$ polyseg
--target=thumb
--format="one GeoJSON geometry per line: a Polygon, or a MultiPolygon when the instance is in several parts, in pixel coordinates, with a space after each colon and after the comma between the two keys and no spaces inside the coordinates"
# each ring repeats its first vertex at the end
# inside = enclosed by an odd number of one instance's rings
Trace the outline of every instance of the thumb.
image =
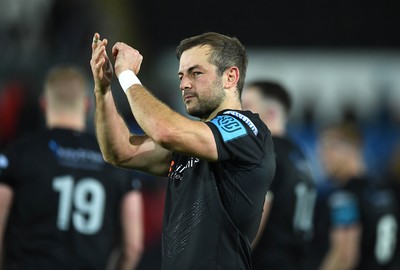
{"type": "Polygon", "coordinates": [[[116,56],[117,57],[119,50],[119,45],[117,42],[112,48],[112,54],[115,60],[116,56]]]}

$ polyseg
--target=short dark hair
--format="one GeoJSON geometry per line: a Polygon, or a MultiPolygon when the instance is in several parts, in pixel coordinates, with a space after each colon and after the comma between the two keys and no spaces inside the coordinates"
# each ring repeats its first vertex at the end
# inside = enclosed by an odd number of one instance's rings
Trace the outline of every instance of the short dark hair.
{"type": "Polygon", "coordinates": [[[347,141],[356,146],[361,147],[363,143],[363,133],[360,127],[356,122],[352,121],[347,121],[346,120],[336,123],[332,123],[327,125],[320,128],[320,133],[323,134],[334,134],[338,136],[343,140],[347,141]]]}
{"type": "Polygon", "coordinates": [[[226,69],[235,65],[239,70],[239,80],[237,86],[238,91],[240,96],[243,88],[245,79],[248,62],[248,57],[245,48],[237,38],[228,36],[214,32],[208,32],[203,34],[183,39],[176,49],[176,54],[179,61],[183,52],[196,46],[210,45],[212,49],[211,53],[209,57],[209,62],[217,67],[218,75],[221,76],[226,69]]]}
{"type": "Polygon", "coordinates": [[[263,80],[259,80],[251,82],[246,86],[249,87],[256,87],[260,89],[260,92],[264,98],[271,98],[275,99],[283,105],[286,112],[287,113],[289,113],[291,109],[292,105],[292,101],[290,96],[288,92],[280,83],[272,81],[263,80]]]}

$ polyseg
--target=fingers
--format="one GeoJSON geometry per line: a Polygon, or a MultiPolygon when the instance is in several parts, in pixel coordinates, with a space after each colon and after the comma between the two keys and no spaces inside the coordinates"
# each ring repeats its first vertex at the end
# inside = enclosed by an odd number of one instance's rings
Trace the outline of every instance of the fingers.
{"type": "Polygon", "coordinates": [[[117,42],[112,48],[112,54],[115,60],[116,56],[117,58],[118,53],[120,50],[125,44],[122,42],[117,42]]]}
{"type": "Polygon", "coordinates": [[[93,37],[92,46],[92,57],[96,50],[97,50],[103,46],[106,47],[108,43],[108,40],[106,39],[100,40],[100,35],[97,33],[95,33],[93,37]]]}
{"type": "Polygon", "coordinates": [[[138,51],[130,46],[123,42],[117,42],[112,48],[112,54],[115,59],[118,54],[118,52],[123,51],[130,51],[134,53],[135,54],[139,54],[139,51],[138,51]]]}
{"type": "Polygon", "coordinates": [[[92,47],[92,54],[96,48],[99,46],[97,45],[100,38],[100,37],[99,33],[95,33],[93,37],[92,44],[91,43],[92,47]]]}
{"type": "Polygon", "coordinates": [[[107,93],[110,89],[110,85],[113,74],[113,68],[106,51],[106,47],[108,43],[108,39],[101,39],[99,34],[95,33],[93,37],[92,44],[92,53],[90,61],[90,64],[92,72],[95,85],[95,92],[107,93]]]}
{"type": "Polygon", "coordinates": [[[138,74],[143,58],[139,51],[126,44],[122,42],[117,42],[112,48],[112,54],[115,60],[115,69],[117,74],[118,74],[124,70],[129,69],[131,69],[136,74],[138,74]]]}
{"type": "Polygon", "coordinates": [[[95,33],[93,38],[93,42],[91,43],[95,44],[99,41],[100,37],[101,36],[97,33],[95,33]]]}
{"type": "Polygon", "coordinates": [[[104,58],[105,50],[105,46],[103,45],[100,46],[94,49],[94,52],[92,53],[92,57],[91,61],[92,65],[95,69],[97,72],[100,64],[100,69],[103,63],[104,65],[105,56],[104,58]]]}
{"type": "Polygon", "coordinates": [[[104,59],[104,70],[107,76],[112,76],[113,72],[113,69],[112,64],[107,55],[106,55],[104,59]]]}
{"type": "Polygon", "coordinates": [[[92,58],[90,62],[93,70],[94,72],[99,73],[101,68],[102,68],[107,59],[108,59],[106,51],[106,45],[108,44],[108,40],[106,39],[100,40],[100,35],[96,32],[93,37],[92,46],[92,58]]]}
{"type": "MultiPolygon", "coordinates": [[[[115,60],[114,68],[117,75],[124,70],[129,69],[133,70],[137,74],[139,72],[143,58],[139,51],[122,42],[117,42],[112,48],[112,55],[115,60]]],[[[108,39],[101,39],[99,34],[95,33],[93,37],[92,46],[92,54],[91,65],[94,73],[98,75],[102,76],[102,70],[107,74],[113,74],[113,68],[111,63],[106,52],[106,47],[108,43],[108,39]]]]}

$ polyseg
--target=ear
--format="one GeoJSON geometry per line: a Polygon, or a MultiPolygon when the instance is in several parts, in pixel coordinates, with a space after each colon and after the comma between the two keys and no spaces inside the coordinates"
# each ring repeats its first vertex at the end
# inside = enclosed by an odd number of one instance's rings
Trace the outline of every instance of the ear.
{"type": "Polygon", "coordinates": [[[224,88],[227,89],[231,88],[236,87],[239,79],[239,69],[235,66],[233,66],[229,68],[224,72],[224,88]]]}

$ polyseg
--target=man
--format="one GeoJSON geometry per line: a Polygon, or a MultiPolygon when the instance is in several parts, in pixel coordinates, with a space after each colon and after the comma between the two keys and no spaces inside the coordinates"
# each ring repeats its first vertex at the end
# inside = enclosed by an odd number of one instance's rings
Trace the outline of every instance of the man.
{"type": "Polygon", "coordinates": [[[133,115],[145,133],[143,137],[131,134],[115,108],[110,85],[111,77],[111,66],[106,51],[107,39],[100,40],[98,32],[94,36],[91,65],[95,83],[96,110],[95,119],[97,135],[104,158],[111,163],[122,167],[138,169],[152,174],[168,176],[168,185],[164,213],[162,243],[162,269],[252,269],[250,245],[258,229],[265,195],[273,178],[275,167],[272,139],[268,128],[256,115],[241,110],[240,94],[243,87],[247,64],[247,55],[243,46],[237,39],[211,32],[182,40],[177,49],[179,64],[178,74],[183,100],[189,115],[198,117],[202,121],[195,121],[178,114],[154,97],[140,82],[136,75],[139,71],[142,59],[138,51],[119,41],[113,46],[112,53],[115,59],[114,69],[120,83],[127,96],[133,115]]]}
{"type": "Polygon", "coordinates": [[[362,134],[354,122],[345,122],[324,127],[319,134],[319,145],[321,161],[328,180],[324,186],[319,189],[316,217],[316,226],[315,249],[313,253],[316,257],[317,268],[322,270],[339,269],[375,270],[388,269],[398,269],[394,262],[398,229],[398,220],[396,216],[397,207],[395,197],[391,190],[377,186],[367,177],[363,153],[362,134]]]}
{"type": "Polygon", "coordinates": [[[103,161],[95,136],[84,132],[89,102],[86,93],[86,78],[80,70],[72,66],[58,66],[51,69],[46,79],[42,104],[45,114],[47,128],[22,139],[0,156],[0,253],[4,254],[4,269],[69,269],[105,269],[110,266],[114,269],[133,269],[140,259],[143,242],[143,228],[141,195],[129,172],[113,167],[103,161]],[[118,266],[112,266],[112,261],[118,266]],[[117,259],[114,254],[120,255],[117,259]]]}
{"type": "Polygon", "coordinates": [[[252,82],[246,85],[242,95],[242,107],[258,114],[263,121],[269,128],[273,136],[274,148],[276,155],[276,173],[267,196],[264,208],[263,220],[256,239],[253,245],[253,252],[252,256],[254,269],[287,270],[294,270],[307,269],[306,262],[308,254],[310,241],[313,231],[313,225],[312,221],[316,194],[315,184],[305,156],[297,144],[286,135],[287,124],[292,102],[288,92],[277,82],[260,80],[252,82]]]}

